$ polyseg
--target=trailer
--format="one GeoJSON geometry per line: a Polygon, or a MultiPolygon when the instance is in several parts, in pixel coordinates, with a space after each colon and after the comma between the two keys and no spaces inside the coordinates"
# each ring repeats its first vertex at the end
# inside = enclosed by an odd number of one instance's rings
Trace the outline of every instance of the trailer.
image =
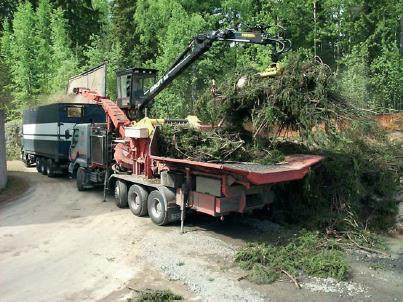
{"type": "MultiPolygon", "coordinates": [[[[75,177],[78,190],[82,191],[105,184],[105,189],[113,193],[116,205],[120,208],[129,208],[135,216],[143,216],[148,215],[155,224],[162,225],[181,220],[183,223],[186,211],[191,210],[222,218],[232,213],[246,213],[267,207],[274,201],[272,186],[276,184],[291,181],[299,180],[305,177],[311,167],[319,163],[324,158],[316,155],[295,155],[287,156],[284,162],[277,164],[264,165],[256,163],[240,162],[201,162],[162,156],[159,151],[158,138],[162,120],[149,120],[150,124],[157,123],[148,138],[148,128],[126,128],[126,132],[133,131],[130,135],[139,137],[146,135],[147,139],[138,140],[138,146],[133,146],[139,156],[139,160],[132,162],[132,170],[121,169],[112,158],[112,144],[116,153],[117,146],[122,140],[114,139],[107,130],[107,124],[81,124],[74,127],[74,138],[71,147],[69,173],[75,177]],[[150,171],[149,175],[144,174],[145,170],[150,171]]],[[[119,151],[124,154],[125,150],[119,151]]]]}
{"type": "Polygon", "coordinates": [[[166,157],[158,155],[158,131],[155,132],[150,145],[150,156],[154,178],[149,179],[129,174],[113,173],[109,180],[109,186],[114,192],[116,203],[121,207],[128,205],[133,214],[137,216],[143,216],[147,214],[156,225],[164,225],[168,223],[181,220],[183,224],[186,211],[191,210],[199,212],[222,219],[232,213],[248,213],[252,211],[269,207],[274,201],[273,185],[285,182],[299,180],[305,177],[311,167],[320,162],[324,157],[313,155],[295,155],[287,156],[284,162],[279,164],[264,165],[255,163],[233,162],[200,162],[189,160],[166,157]]]}
{"type": "Polygon", "coordinates": [[[97,104],[79,103],[57,103],[32,108],[25,110],[23,114],[22,146],[21,153],[21,158],[28,167],[36,164],[37,171],[50,177],[67,172],[68,158],[73,127],[77,124],[84,123],[105,122],[105,112],[97,104]]]}

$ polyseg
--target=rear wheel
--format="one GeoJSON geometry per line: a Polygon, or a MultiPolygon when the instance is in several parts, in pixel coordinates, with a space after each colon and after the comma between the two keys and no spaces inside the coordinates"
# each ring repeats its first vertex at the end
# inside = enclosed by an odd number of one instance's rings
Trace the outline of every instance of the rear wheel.
{"type": "Polygon", "coordinates": [[[30,162],[29,157],[26,153],[25,155],[25,152],[21,151],[21,159],[24,163],[25,167],[29,167],[33,166],[31,164],[31,160],[30,162]]]}
{"type": "Polygon", "coordinates": [[[128,204],[132,213],[137,216],[144,216],[146,215],[148,211],[147,206],[148,193],[145,188],[139,185],[133,184],[130,188],[128,194],[128,204]]]}
{"type": "Polygon", "coordinates": [[[150,217],[153,222],[154,223],[161,226],[167,224],[169,221],[167,206],[163,196],[161,192],[157,190],[154,190],[149,194],[147,204],[148,209],[148,213],[150,217]]]}
{"type": "Polygon", "coordinates": [[[115,202],[118,208],[126,208],[128,205],[128,194],[127,187],[126,183],[120,180],[117,180],[115,184],[115,202]]]}
{"type": "Polygon", "coordinates": [[[53,160],[52,159],[48,159],[47,161],[46,170],[47,168],[47,173],[48,177],[52,177],[51,178],[56,176],[55,170],[56,170],[55,164],[53,160]]]}
{"type": "Polygon", "coordinates": [[[48,174],[47,173],[47,165],[46,161],[47,162],[45,158],[41,158],[40,161],[40,173],[44,175],[48,174]]]}
{"type": "Polygon", "coordinates": [[[41,162],[40,158],[37,158],[36,161],[36,168],[38,173],[41,173],[41,162]]]}

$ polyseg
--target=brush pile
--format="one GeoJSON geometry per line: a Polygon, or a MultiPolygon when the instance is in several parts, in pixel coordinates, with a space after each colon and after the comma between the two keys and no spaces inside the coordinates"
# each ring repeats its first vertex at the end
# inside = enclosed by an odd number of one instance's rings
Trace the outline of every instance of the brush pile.
{"type": "Polygon", "coordinates": [[[264,164],[278,163],[284,160],[284,156],[279,150],[272,150],[268,148],[269,144],[262,139],[252,142],[243,140],[238,132],[233,132],[223,129],[218,129],[207,131],[201,131],[192,128],[174,127],[168,126],[161,129],[159,140],[160,151],[164,156],[208,162],[254,162],[264,164]]]}
{"type": "Polygon", "coordinates": [[[254,71],[247,72],[243,85],[236,85],[243,73],[236,74],[213,91],[205,94],[196,104],[197,115],[203,122],[223,126],[218,130],[203,132],[193,129],[165,126],[161,128],[160,145],[163,149],[161,154],[172,157],[202,161],[226,161],[257,162],[265,164],[284,161],[284,155],[303,153],[323,155],[326,159],[303,180],[279,185],[274,187],[277,198],[274,211],[277,222],[302,225],[308,228],[319,228],[329,233],[350,230],[384,230],[394,225],[397,208],[394,196],[399,186],[399,178],[403,169],[403,148],[399,142],[391,142],[384,131],[372,122],[368,113],[353,102],[342,97],[337,93],[333,76],[328,66],[313,60],[299,53],[289,54],[287,65],[282,74],[276,77],[262,78],[254,71]],[[292,140],[282,137],[286,131],[292,131],[296,135],[292,140]]]}
{"type": "Polygon", "coordinates": [[[163,154],[179,158],[183,158],[201,161],[225,161],[258,162],[263,164],[276,163],[284,160],[284,153],[279,150],[277,137],[282,133],[289,130],[297,132],[302,139],[308,139],[313,137],[313,127],[322,127],[326,133],[334,133],[336,122],[342,120],[352,119],[360,114],[347,101],[336,94],[331,88],[332,75],[329,67],[319,62],[308,60],[298,53],[290,56],[287,67],[281,75],[273,77],[262,77],[255,71],[249,70],[245,72],[237,73],[222,84],[212,95],[209,91],[196,102],[196,112],[203,122],[221,126],[219,130],[214,130],[203,132],[193,129],[166,126],[162,129],[160,146],[164,146],[163,154]],[[236,83],[240,78],[246,83],[240,89],[236,83]],[[252,129],[244,130],[252,123],[252,129]]]}
{"type": "Polygon", "coordinates": [[[307,275],[326,278],[330,277],[339,280],[346,280],[348,272],[348,265],[346,257],[342,250],[335,240],[330,240],[324,237],[317,232],[311,232],[303,230],[291,237],[286,243],[274,245],[263,243],[250,243],[243,247],[236,253],[235,260],[241,267],[248,272],[247,278],[251,281],[258,284],[265,284],[274,282],[283,274],[291,278],[298,285],[296,278],[292,277],[303,273],[307,275]]]}
{"type": "Polygon", "coordinates": [[[338,121],[350,120],[362,114],[352,106],[351,102],[341,97],[334,89],[332,72],[329,67],[319,61],[309,60],[300,53],[290,55],[287,66],[280,75],[272,77],[261,77],[255,70],[249,70],[235,75],[224,83],[218,90],[213,97],[209,94],[204,95],[197,104],[197,112],[203,121],[209,121],[216,125],[224,122],[230,127],[241,130],[245,124],[252,123],[254,137],[263,132],[276,136],[281,132],[292,131],[297,131],[302,138],[310,138],[312,134],[312,128],[320,126],[329,132],[333,131],[338,121]],[[242,85],[236,84],[240,78],[244,81],[242,85]]]}

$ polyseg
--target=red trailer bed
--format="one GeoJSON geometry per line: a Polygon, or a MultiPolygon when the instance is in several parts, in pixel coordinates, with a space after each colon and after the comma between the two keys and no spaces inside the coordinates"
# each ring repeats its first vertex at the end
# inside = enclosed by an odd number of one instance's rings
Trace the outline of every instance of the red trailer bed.
{"type": "Polygon", "coordinates": [[[219,175],[220,174],[232,174],[242,176],[252,184],[256,185],[271,184],[295,180],[302,179],[308,172],[310,167],[320,162],[323,158],[322,156],[312,155],[302,155],[298,154],[296,155],[286,156],[284,163],[266,165],[251,163],[224,163],[200,162],[189,160],[155,156],[151,156],[151,158],[167,165],[168,166],[185,166],[193,169],[194,170],[200,170],[205,172],[219,175]]]}

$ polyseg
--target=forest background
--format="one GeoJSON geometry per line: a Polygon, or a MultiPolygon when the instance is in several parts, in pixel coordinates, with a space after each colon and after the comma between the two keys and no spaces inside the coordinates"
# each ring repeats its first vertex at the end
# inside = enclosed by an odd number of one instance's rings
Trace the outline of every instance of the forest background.
{"type": "MultiPolygon", "coordinates": [[[[288,36],[292,41],[294,50],[309,51],[331,67],[337,78],[337,89],[345,96],[374,111],[381,112],[403,109],[402,95],[403,71],[402,57],[403,41],[403,2],[399,0],[215,0],[208,1],[182,0],[84,0],[80,1],[42,0],[24,1],[2,0],[0,6],[0,107],[6,110],[8,120],[19,118],[22,109],[40,103],[44,96],[63,93],[69,77],[103,62],[108,62],[108,95],[115,98],[115,70],[126,67],[149,67],[164,72],[187,45],[194,35],[218,28],[236,28],[245,30],[258,24],[263,24],[275,32],[278,25],[286,28],[288,36]]],[[[235,72],[246,68],[265,69],[270,63],[270,48],[260,46],[222,44],[217,45],[158,97],[154,107],[154,114],[163,117],[179,117],[193,112],[193,102],[210,87],[213,79],[219,83],[235,72]]]]}

